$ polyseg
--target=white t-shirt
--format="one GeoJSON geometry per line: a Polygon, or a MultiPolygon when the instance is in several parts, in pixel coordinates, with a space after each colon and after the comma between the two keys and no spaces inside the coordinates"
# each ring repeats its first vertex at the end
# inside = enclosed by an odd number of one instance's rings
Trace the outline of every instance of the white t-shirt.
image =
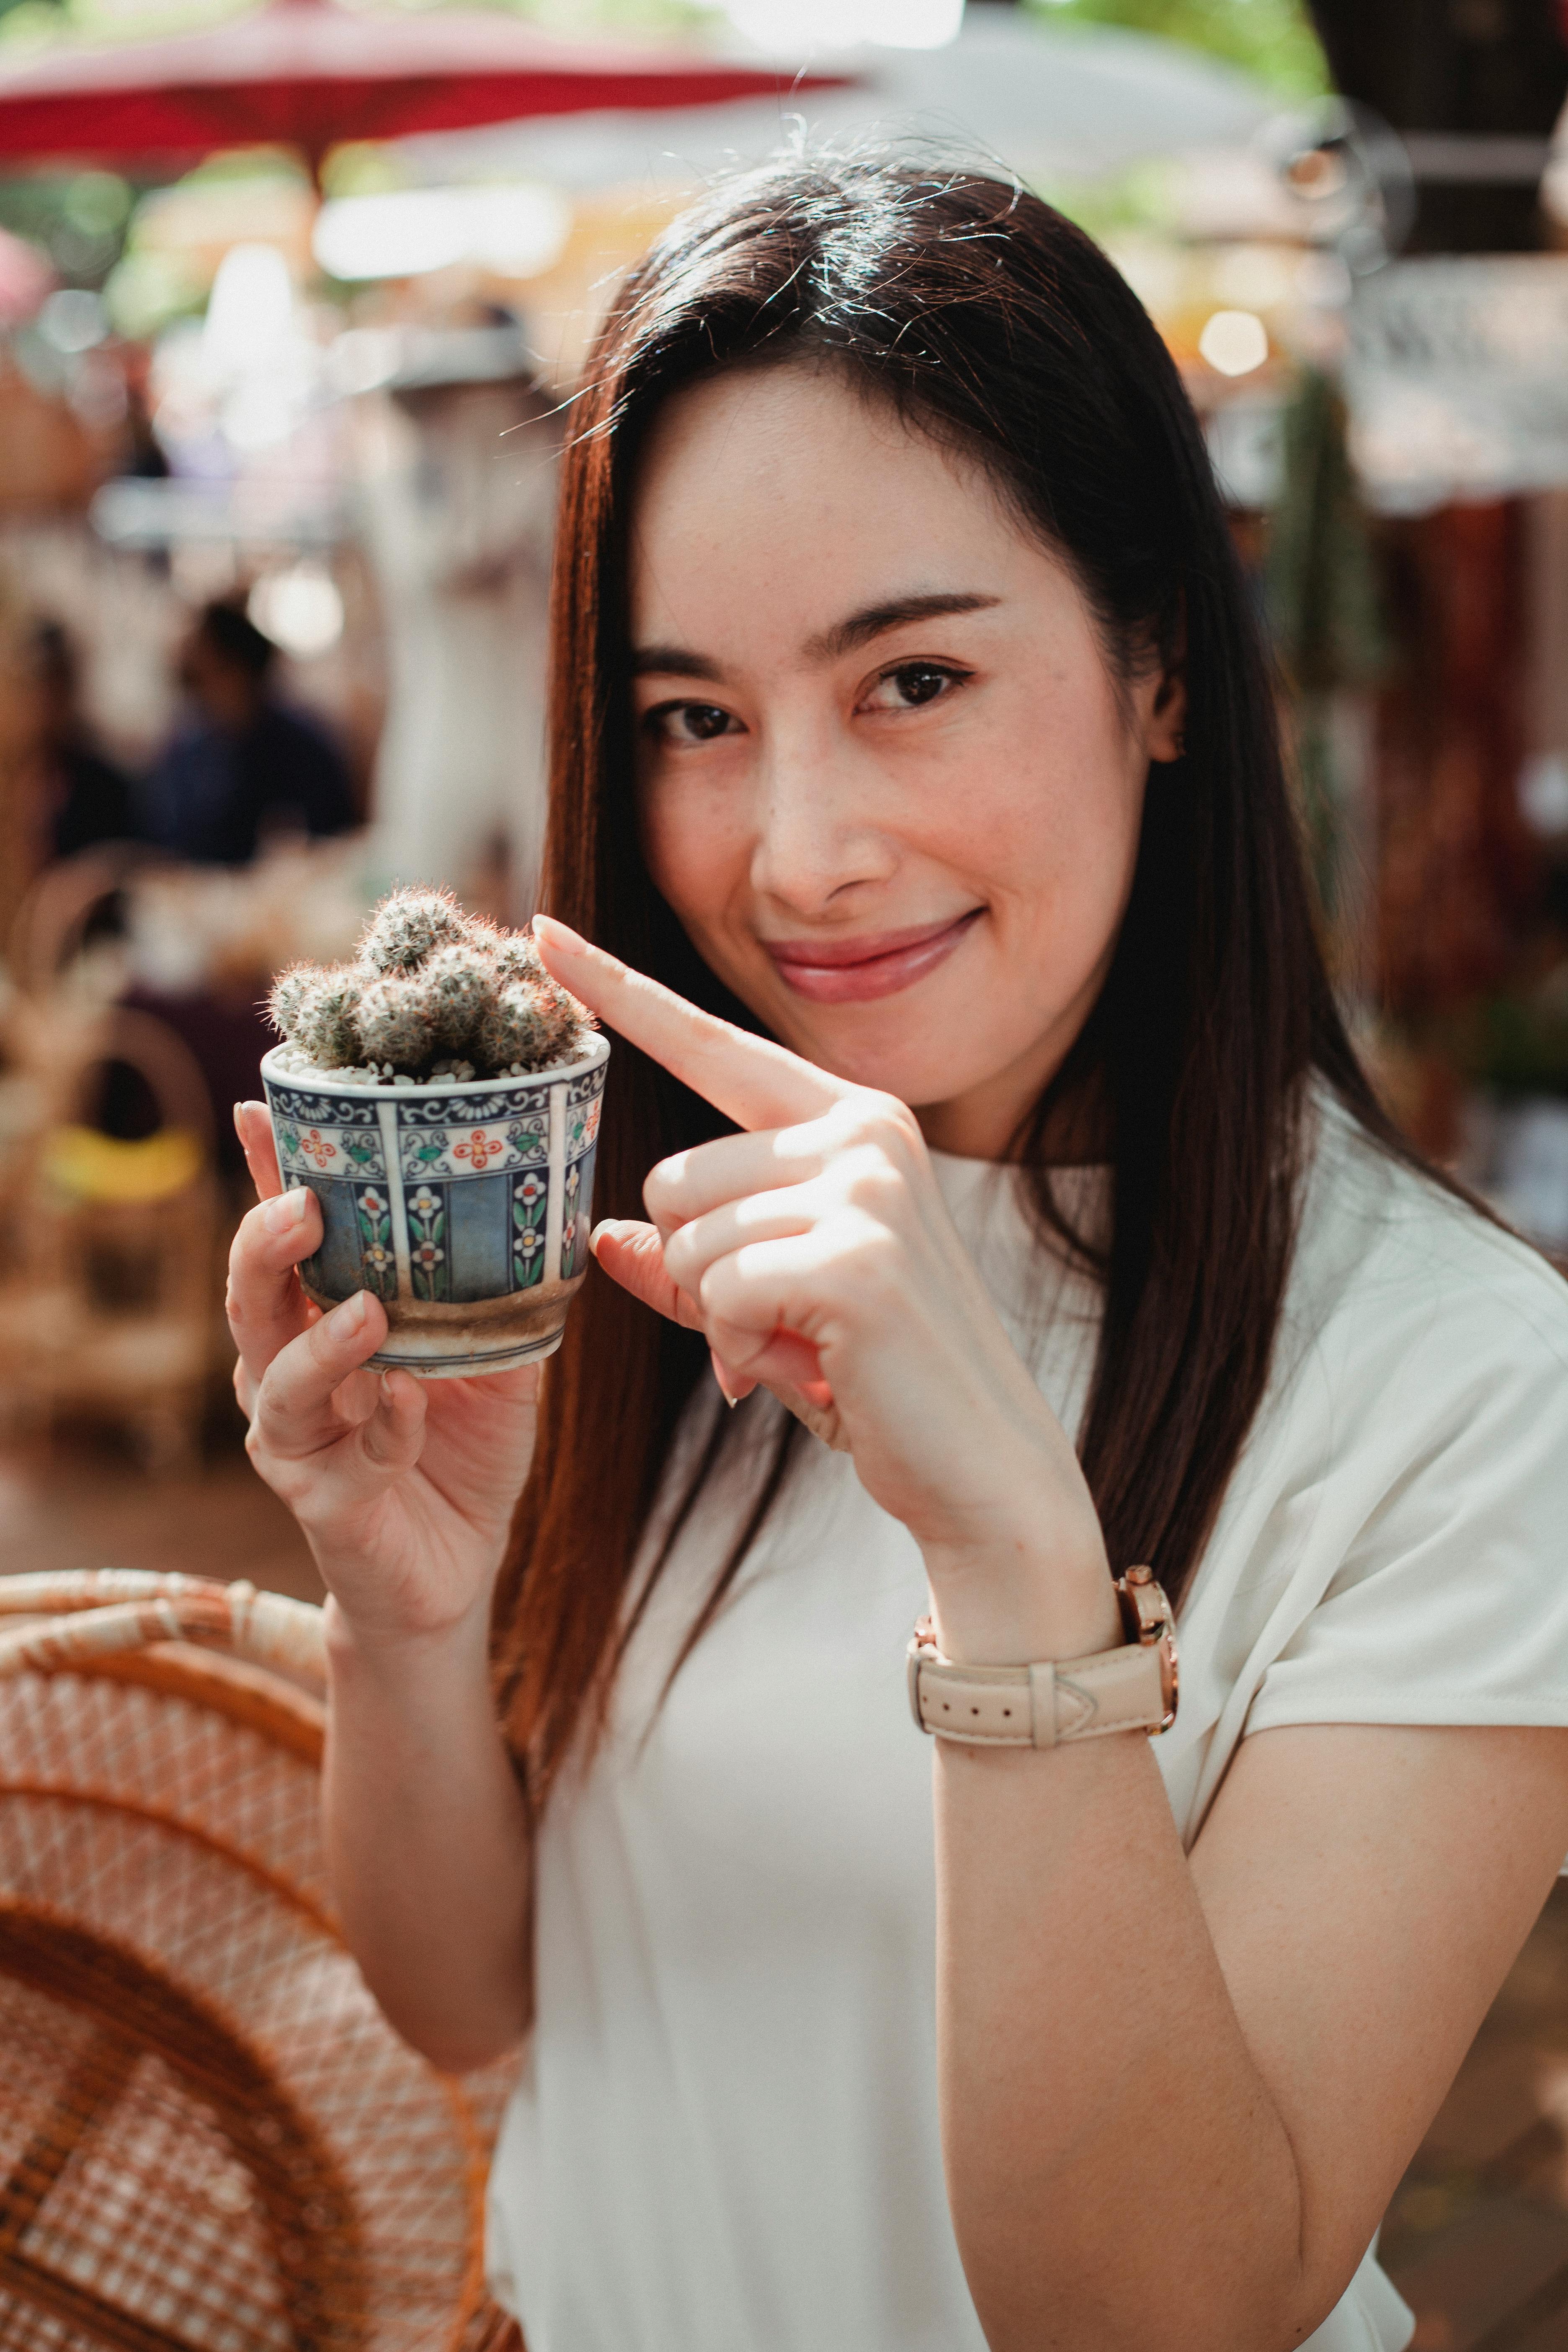
{"type": "MultiPolygon", "coordinates": [[[[849,1461],[810,1440],[721,1612],[657,1707],[668,1666],[725,1552],[756,1456],[736,1461],[704,1496],[673,1553],[621,1675],[607,1745],[551,1799],[538,1850],[537,2028],[491,2173],[491,2283],[541,2352],[984,2352],[948,2216],[938,2135],[931,1748],[909,1719],[903,1653],[926,1586],[913,1539],[863,1493],[849,1461]]],[[[1264,1727],[1323,1722],[1568,1725],[1568,1286],[1526,1248],[1385,1160],[1332,1108],[1324,1112],[1270,1384],[1181,1618],[1181,1714],[1154,1750],[1189,1848],[1240,1738],[1264,1727]]],[[[1011,1334],[1067,1428],[1079,1423],[1097,1329],[1097,1293],[1036,1243],[1013,1172],[938,1156],[942,1191],[1011,1334]]],[[[1310,2352],[1398,2352],[1411,2316],[1370,2255],[1310,2352]]],[[[1101,1179],[1079,1173],[1080,1207],[1101,1179]]]]}

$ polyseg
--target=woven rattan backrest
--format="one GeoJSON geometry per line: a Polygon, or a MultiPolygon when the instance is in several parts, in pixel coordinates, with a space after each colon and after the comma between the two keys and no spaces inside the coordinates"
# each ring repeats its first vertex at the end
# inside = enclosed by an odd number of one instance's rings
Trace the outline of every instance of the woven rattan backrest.
{"type": "Polygon", "coordinates": [[[4,1979],[11,2099],[33,2108],[26,2142],[0,2191],[0,2291],[129,2352],[171,2341],[158,2319],[186,2314],[175,2342],[203,2333],[258,2350],[295,2341],[328,2348],[363,2345],[368,2307],[364,2252],[350,2186],[324,2138],[256,2057],[214,2014],[163,1977],[82,1930],[19,1906],[0,1912],[0,1979],[4,1979]],[[138,2236],[145,2241],[148,2277],[137,2282],[138,2236]]]}
{"type": "Polygon", "coordinates": [[[480,2208],[487,2141],[507,2076],[463,2086],[437,2075],[385,2026],[336,1929],[319,1830],[320,1618],[299,1604],[185,1579],[99,1578],[0,1580],[0,2348],[24,2352],[458,2352],[495,2332],[479,2284],[480,2208]],[[191,1643],[235,1642],[243,1659],[191,1643]]]}

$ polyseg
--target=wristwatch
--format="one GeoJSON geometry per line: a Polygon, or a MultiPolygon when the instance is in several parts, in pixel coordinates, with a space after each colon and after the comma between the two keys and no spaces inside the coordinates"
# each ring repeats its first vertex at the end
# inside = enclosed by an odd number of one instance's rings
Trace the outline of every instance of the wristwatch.
{"type": "Polygon", "coordinates": [[[1148,1567],[1134,1567],[1114,1583],[1127,1639],[1121,1647],[1068,1661],[1003,1666],[957,1664],[941,1656],[930,1618],[919,1620],[908,1653],[909,1696],[915,1722],[923,1732],[968,1744],[1052,1748],[1058,1744],[1133,1729],[1157,1736],[1174,1723],[1178,1700],[1178,1667],[1173,1616],[1168,1599],[1148,1567]]]}

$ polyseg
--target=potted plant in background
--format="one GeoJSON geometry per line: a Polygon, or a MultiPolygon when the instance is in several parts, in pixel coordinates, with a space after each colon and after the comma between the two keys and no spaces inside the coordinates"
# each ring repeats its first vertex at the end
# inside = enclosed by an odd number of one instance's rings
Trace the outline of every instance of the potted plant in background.
{"type": "Polygon", "coordinates": [[[370,1362],[436,1378],[503,1370],[549,1353],[559,1344],[570,1299],[586,1271],[595,1150],[609,1047],[584,1008],[545,972],[531,939],[468,915],[443,890],[395,891],[373,912],[352,962],[333,967],[297,964],[277,978],[268,1009],[283,1039],[261,1062],[284,1183],[308,1185],[322,1208],[323,1244],[300,1269],[307,1294],[325,1307],[366,1287],[384,1301],[389,1326],[386,1344],[370,1362]]]}

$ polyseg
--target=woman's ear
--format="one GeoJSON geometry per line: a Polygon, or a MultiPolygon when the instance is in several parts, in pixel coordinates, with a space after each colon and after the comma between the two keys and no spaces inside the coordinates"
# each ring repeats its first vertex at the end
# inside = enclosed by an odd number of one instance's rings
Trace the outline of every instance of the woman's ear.
{"type": "Polygon", "coordinates": [[[1187,700],[1185,668],[1186,637],[1184,598],[1163,649],[1162,673],[1151,711],[1147,754],[1152,761],[1168,765],[1184,756],[1187,700]]]}
{"type": "Polygon", "coordinates": [[[1152,709],[1148,740],[1148,756],[1152,762],[1166,764],[1178,761],[1184,755],[1187,699],[1184,668],[1177,665],[1168,669],[1162,678],[1152,709]]]}

